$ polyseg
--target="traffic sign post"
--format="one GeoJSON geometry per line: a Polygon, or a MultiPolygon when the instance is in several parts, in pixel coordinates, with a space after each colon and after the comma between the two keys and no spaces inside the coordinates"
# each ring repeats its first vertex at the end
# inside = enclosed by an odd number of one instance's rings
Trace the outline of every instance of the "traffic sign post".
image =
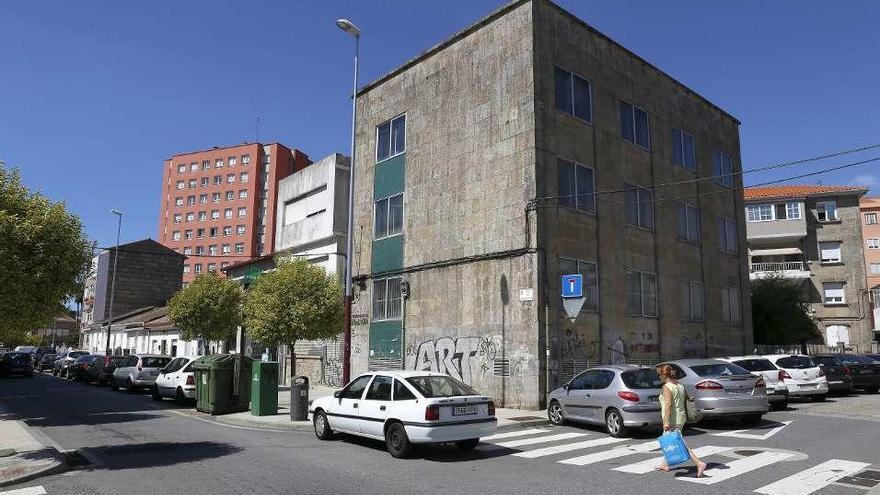
{"type": "Polygon", "coordinates": [[[563,302],[563,306],[571,322],[575,322],[586,299],[583,294],[583,277],[579,274],[567,274],[561,276],[561,295],[563,302]]]}

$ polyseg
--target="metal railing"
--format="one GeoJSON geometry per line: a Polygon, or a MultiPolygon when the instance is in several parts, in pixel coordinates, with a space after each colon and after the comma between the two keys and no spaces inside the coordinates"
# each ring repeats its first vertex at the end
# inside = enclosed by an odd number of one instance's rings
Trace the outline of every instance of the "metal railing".
{"type": "Polygon", "coordinates": [[[750,267],[750,272],[768,272],[791,271],[808,271],[805,262],[801,261],[788,261],[786,262],[768,262],[752,263],[750,267]]]}

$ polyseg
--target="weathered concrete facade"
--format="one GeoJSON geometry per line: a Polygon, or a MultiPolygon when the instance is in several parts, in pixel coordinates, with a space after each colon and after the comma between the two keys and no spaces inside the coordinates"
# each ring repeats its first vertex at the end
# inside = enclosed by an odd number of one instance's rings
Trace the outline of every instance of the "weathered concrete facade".
{"type": "Polygon", "coordinates": [[[732,189],[713,182],[713,151],[720,149],[731,156],[735,171],[739,169],[738,121],[547,0],[522,0],[509,4],[360,91],[355,172],[354,275],[357,282],[353,321],[352,372],[389,367],[438,370],[459,377],[504,405],[531,408],[542,406],[546,388],[558,386],[575,371],[600,362],[657,361],[667,358],[737,353],[751,346],[742,200],[735,188],[742,185],[737,174],[732,189]],[[559,158],[591,168],[597,191],[622,191],[625,183],[647,188],[664,182],[690,180],[688,184],[657,189],[652,200],[652,229],[626,226],[622,193],[596,195],[591,213],[561,204],[559,158]],[[564,318],[559,297],[560,262],[578,260],[598,268],[598,307],[583,311],[575,325],[564,318]],[[576,73],[591,83],[591,118],[578,119],[555,108],[555,67],[576,73]],[[627,269],[656,274],[657,315],[634,317],[627,312],[627,269]],[[646,150],[621,138],[620,100],[634,103],[648,112],[651,145],[646,150]],[[678,240],[676,198],[694,198],[703,227],[699,238],[687,243],[678,240]],[[695,137],[697,165],[695,172],[671,163],[670,127],[684,129],[695,137]],[[700,281],[706,316],[682,322],[679,291],[682,280],[700,281]],[[734,290],[741,301],[739,321],[724,322],[721,313],[722,288],[734,290]],[[730,217],[736,224],[735,249],[719,250],[717,219],[730,217]],[[399,230],[391,220],[385,229],[386,204],[389,218],[401,215],[399,230]],[[402,205],[395,211],[393,200],[402,196],[402,205]],[[402,121],[406,131],[394,133],[402,121]]]}

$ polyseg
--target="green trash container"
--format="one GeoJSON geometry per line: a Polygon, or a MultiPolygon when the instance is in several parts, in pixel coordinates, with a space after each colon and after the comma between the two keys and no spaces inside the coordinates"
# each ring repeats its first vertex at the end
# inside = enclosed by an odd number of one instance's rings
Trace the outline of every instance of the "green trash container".
{"type": "Polygon", "coordinates": [[[196,410],[214,415],[245,411],[249,408],[251,390],[250,385],[250,379],[253,359],[236,354],[217,354],[203,357],[193,363],[192,368],[194,372],[197,390],[197,397],[196,410]]]}
{"type": "Polygon", "coordinates": [[[251,411],[253,415],[259,416],[272,415],[277,414],[278,408],[278,363],[274,362],[254,361],[252,369],[251,396],[251,411]]]}

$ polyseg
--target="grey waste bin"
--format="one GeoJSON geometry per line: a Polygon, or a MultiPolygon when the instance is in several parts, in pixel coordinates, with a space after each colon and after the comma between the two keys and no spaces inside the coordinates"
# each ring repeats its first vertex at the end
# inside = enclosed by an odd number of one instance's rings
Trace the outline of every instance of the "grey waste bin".
{"type": "Polygon", "coordinates": [[[290,391],[291,395],[290,400],[290,416],[292,421],[307,421],[309,400],[308,394],[309,390],[309,380],[307,376],[294,376],[291,380],[291,384],[290,391]]]}

